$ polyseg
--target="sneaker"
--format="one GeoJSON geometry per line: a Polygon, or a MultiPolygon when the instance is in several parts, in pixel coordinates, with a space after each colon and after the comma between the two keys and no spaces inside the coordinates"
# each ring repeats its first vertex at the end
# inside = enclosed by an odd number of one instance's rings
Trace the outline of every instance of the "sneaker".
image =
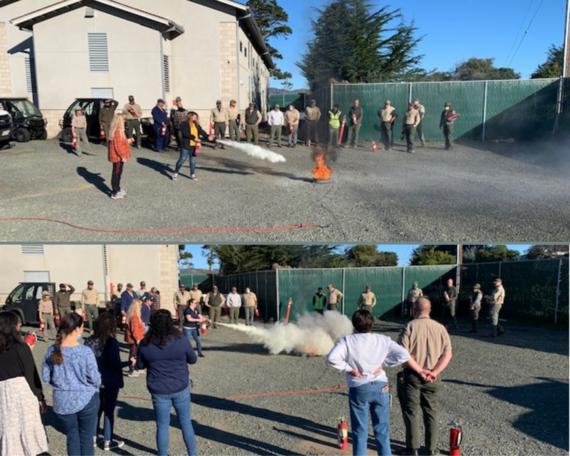
{"type": "Polygon", "coordinates": [[[135,378],[139,377],[139,371],[135,371],[137,370],[134,371],[129,373],[128,376],[130,378],[135,378]]]}
{"type": "Polygon", "coordinates": [[[194,174],[192,175],[191,175],[190,179],[193,180],[197,180],[197,178],[194,174]]]}
{"type": "Polygon", "coordinates": [[[121,194],[122,193],[117,193],[112,195],[111,194],[111,199],[115,200],[122,199],[123,199],[125,195],[121,194]]]}
{"type": "Polygon", "coordinates": [[[127,196],[127,191],[123,189],[122,189],[117,193],[123,196],[127,196]]]}
{"type": "Polygon", "coordinates": [[[172,176],[172,180],[175,181],[177,181],[178,177],[178,173],[174,173],[172,176]]]}
{"type": "Polygon", "coordinates": [[[105,442],[104,445],[104,451],[108,451],[110,450],[119,448],[123,447],[125,442],[123,441],[114,441],[110,442],[105,442]]]}

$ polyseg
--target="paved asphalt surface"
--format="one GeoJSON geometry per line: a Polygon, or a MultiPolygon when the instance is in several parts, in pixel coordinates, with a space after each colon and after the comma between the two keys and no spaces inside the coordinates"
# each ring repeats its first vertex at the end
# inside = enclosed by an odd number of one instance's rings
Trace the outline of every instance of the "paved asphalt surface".
{"type": "MultiPolygon", "coordinates": [[[[205,357],[189,368],[192,381],[192,418],[197,437],[198,453],[206,455],[302,455],[349,454],[335,449],[337,416],[348,415],[347,390],[343,388],[320,393],[223,399],[231,396],[322,389],[345,385],[344,376],[325,366],[323,358],[268,354],[262,346],[252,344],[246,335],[228,328],[218,328],[203,336],[205,357]]],[[[506,324],[507,334],[495,339],[486,338],[487,322],[482,323],[483,330],[474,338],[468,332],[468,321],[460,321],[460,330],[451,333],[454,356],[443,376],[443,390],[440,396],[440,448],[447,454],[449,439],[448,417],[453,417],[462,425],[464,433],[462,452],[465,456],[494,455],[568,455],[568,331],[524,327],[506,324]]],[[[125,378],[125,387],[120,393],[115,431],[118,438],[127,444],[116,453],[123,455],[156,454],[154,415],[145,384],[145,375],[138,378],[125,378]]],[[[57,418],[51,410],[44,416],[52,456],[65,454],[65,439],[57,418]]],[[[402,447],[405,433],[398,399],[393,388],[393,406],[391,412],[392,451],[402,447]]],[[[171,421],[169,455],[185,455],[181,433],[173,409],[171,421]]],[[[400,325],[382,321],[375,329],[393,338],[397,337],[400,325]]],[[[37,365],[41,365],[48,343],[38,342],[33,352],[37,365]]],[[[390,382],[393,386],[398,368],[386,369],[390,382]]],[[[52,388],[44,384],[45,397],[51,400],[52,388]]],[[[369,454],[375,454],[373,438],[370,438],[369,454]]],[[[122,357],[128,357],[126,345],[122,357]]],[[[109,454],[99,449],[96,454],[109,454]]]]}
{"type": "Polygon", "coordinates": [[[70,146],[50,140],[15,145],[12,149],[0,151],[2,166],[0,218],[0,241],[17,242],[223,242],[466,242],[568,242],[570,238],[570,179],[570,160],[552,145],[546,148],[531,144],[495,144],[467,143],[447,153],[439,142],[410,155],[399,144],[394,151],[373,154],[370,148],[342,149],[336,162],[331,183],[313,184],[311,151],[305,147],[274,149],[287,157],[287,162],[275,164],[251,158],[236,150],[213,150],[207,147],[198,159],[197,181],[190,181],[186,164],[177,183],[169,179],[179,154],[175,151],[158,154],[148,149],[134,150],[134,157],[125,166],[123,185],[129,193],[125,200],[114,201],[109,198],[111,171],[104,146],[92,145],[98,156],[78,156],[70,151],[70,146]],[[12,218],[32,217],[53,219],[93,229],[88,231],[46,221],[6,221],[12,218]],[[293,225],[306,225],[300,229],[281,231],[235,231],[231,229],[283,227],[293,225]],[[101,232],[95,230],[174,230],[166,233],[101,232]]]}

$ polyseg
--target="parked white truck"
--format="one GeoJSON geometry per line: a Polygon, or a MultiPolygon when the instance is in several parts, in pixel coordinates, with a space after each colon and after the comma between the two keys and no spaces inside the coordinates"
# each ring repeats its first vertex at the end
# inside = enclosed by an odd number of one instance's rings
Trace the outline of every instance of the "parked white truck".
{"type": "Polygon", "coordinates": [[[4,108],[0,103],[0,150],[9,144],[9,141],[12,133],[13,127],[12,117],[8,112],[4,110],[4,108]]]}

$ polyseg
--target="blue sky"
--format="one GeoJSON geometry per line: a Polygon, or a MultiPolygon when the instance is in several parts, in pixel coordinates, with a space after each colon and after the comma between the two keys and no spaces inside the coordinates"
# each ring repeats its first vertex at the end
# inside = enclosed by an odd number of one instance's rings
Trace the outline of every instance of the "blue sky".
{"type": "MultiPolygon", "coordinates": [[[[399,266],[408,265],[412,251],[419,245],[380,245],[378,250],[385,251],[395,252],[398,254],[399,262],[399,266]]],[[[202,256],[202,245],[187,245],[185,250],[192,253],[194,257],[192,261],[196,269],[207,269],[208,267],[205,257],[202,256]]],[[[517,250],[524,254],[531,245],[508,245],[509,249],[517,250]]]]}
{"type": "MultiPolygon", "coordinates": [[[[551,44],[562,45],[564,34],[566,0],[486,0],[472,1],[412,0],[386,1],[372,0],[373,5],[388,6],[401,9],[407,21],[414,19],[420,36],[425,35],[418,48],[418,54],[425,54],[421,67],[428,69],[450,70],[455,64],[472,57],[487,58],[495,57],[497,66],[510,66],[526,78],[546,59],[546,52],[551,44]],[[513,60],[512,57],[531,21],[531,26],[513,60]]],[[[308,87],[295,63],[305,51],[307,42],[311,35],[311,19],[318,17],[315,8],[327,4],[327,0],[279,0],[279,4],[287,11],[293,34],[287,38],[273,40],[272,45],[279,49],[285,58],[277,62],[280,68],[293,74],[292,84],[297,89],[308,87]]],[[[281,87],[277,80],[272,86],[281,87]]]]}

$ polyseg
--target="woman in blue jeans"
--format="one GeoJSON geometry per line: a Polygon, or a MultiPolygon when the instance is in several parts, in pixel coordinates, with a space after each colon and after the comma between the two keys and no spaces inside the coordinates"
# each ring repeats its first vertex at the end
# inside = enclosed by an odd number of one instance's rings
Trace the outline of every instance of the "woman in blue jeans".
{"type": "Polygon", "coordinates": [[[151,315],[149,331],[139,345],[137,364],[138,369],[147,369],[147,387],[151,395],[157,423],[157,438],[158,456],[167,456],[169,444],[170,411],[174,406],[181,428],[188,455],[192,456],[196,455],[196,449],[195,436],[191,420],[191,397],[189,379],[188,365],[197,363],[197,357],[190,343],[189,339],[185,337],[174,327],[171,313],[167,310],[161,309],[151,315]]]}
{"type": "Polygon", "coordinates": [[[83,318],[73,311],[61,319],[55,344],[49,347],[45,356],[42,368],[43,380],[53,386],[53,410],[60,420],[63,426],[64,433],[67,437],[67,454],[71,455],[94,456],[93,433],[96,427],[99,404],[99,388],[101,384],[101,379],[93,350],[79,343],[83,330],[83,318]]]}
{"type": "Polygon", "coordinates": [[[408,352],[388,337],[378,334],[372,334],[372,328],[374,324],[374,318],[368,310],[357,310],[352,317],[354,333],[338,342],[326,358],[333,368],[346,373],[349,390],[349,404],[351,421],[353,448],[353,456],[367,456],[368,426],[368,415],[371,414],[378,455],[385,456],[391,456],[390,440],[389,405],[389,388],[387,377],[382,367],[393,367],[406,362],[406,366],[427,379],[427,374],[410,356],[408,352]]]}
{"type": "Polygon", "coordinates": [[[213,136],[209,136],[200,126],[198,113],[193,112],[188,113],[188,122],[181,122],[180,127],[181,140],[180,147],[180,157],[176,165],[175,172],[171,178],[176,181],[178,177],[178,173],[188,157],[190,157],[190,163],[191,179],[196,180],[195,172],[196,164],[196,145],[200,138],[201,137],[210,141],[213,141],[213,136]]]}
{"type": "Polygon", "coordinates": [[[134,365],[137,361],[133,356],[129,361],[121,362],[119,344],[115,337],[117,329],[116,320],[112,313],[104,312],[95,320],[93,334],[85,341],[85,345],[91,348],[95,355],[102,382],[100,392],[100,405],[98,413],[93,441],[98,444],[97,435],[101,417],[104,413],[103,444],[103,449],[107,451],[124,446],[124,441],[113,441],[114,413],[116,406],[119,389],[124,388],[123,368],[134,365]]]}
{"type": "Polygon", "coordinates": [[[183,333],[190,341],[193,337],[196,343],[199,358],[200,357],[205,357],[202,352],[201,339],[199,331],[201,323],[208,320],[203,317],[197,309],[197,304],[196,299],[191,298],[184,313],[183,333]]]}

